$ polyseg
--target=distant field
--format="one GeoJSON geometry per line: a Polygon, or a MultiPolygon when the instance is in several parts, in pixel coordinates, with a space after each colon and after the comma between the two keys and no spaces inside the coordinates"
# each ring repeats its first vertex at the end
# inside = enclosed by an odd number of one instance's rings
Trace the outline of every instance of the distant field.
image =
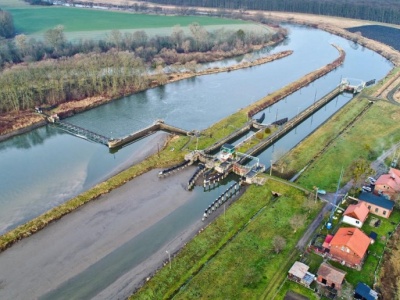
{"type": "Polygon", "coordinates": [[[348,28],[346,30],[353,32],[361,32],[362,36],[378,41],[393,47],[400,52],[400,29],[390,27],[375,25],[367,25],[369,26],[364,26],[348,28]]]}
{"type": "Polygon", "coordinates": [[[63,25],[65,32],[83,32],[94,31],[140,29],[148,29],[172,27],[178,24],[184,27],[196,22],[203,26],[217,25],[220,26],[228,25],[251,24],[240,20],[226,19],[196,16],[169,16],[149,15],[110,11],[62,7],[16,7],[7,9],[14,16],[14,22],[17,32],[29,35],[39,34],[58,25],[63,25]]]}

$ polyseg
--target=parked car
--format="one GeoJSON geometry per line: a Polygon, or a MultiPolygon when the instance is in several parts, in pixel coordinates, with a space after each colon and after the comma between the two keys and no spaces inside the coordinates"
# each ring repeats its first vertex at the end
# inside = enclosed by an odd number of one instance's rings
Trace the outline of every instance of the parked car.
{"type": "Polygon", "coordinates": [[[367,186],[362,186],[362,190],[366,192],[371,192],[372,191],[371,187],[367,186]]]}
{"type": "Polygon", "coordinates": [[[368,177],[368,179],[371,184],[375,184],[376,181],[377,180],[372,177],[368,177]]]}

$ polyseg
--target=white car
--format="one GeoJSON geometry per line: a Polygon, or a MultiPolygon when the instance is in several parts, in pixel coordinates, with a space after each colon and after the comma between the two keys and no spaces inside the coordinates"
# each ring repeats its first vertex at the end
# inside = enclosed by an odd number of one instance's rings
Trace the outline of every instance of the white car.
{"type": "Polygon", "coordinates": [[[371,192],[372,191],[371,187],[367,186],[363,186],[362,189],[363,191],[367,192],[371,192]]]}
{"type": "Polygon", "coordinates": [[[375,184],[376,181],[377,180],[372,177],[368,177],[368,179],[371,184],[375,184]]]}

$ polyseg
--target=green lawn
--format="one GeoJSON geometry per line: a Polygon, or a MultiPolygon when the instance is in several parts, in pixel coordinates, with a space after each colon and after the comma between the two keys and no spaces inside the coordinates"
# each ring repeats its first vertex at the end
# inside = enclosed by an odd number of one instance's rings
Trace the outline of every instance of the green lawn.
{"type": "Polygon", "coordinates": [[[95,31],[133,29],[139,30],[139,29],[172,27],[178,24],[182,26],[187,26],[192,23],[196,22],[203,26],[215,25],[250,24],[240,20],[195,16],[166,16],[137,14],[122,12],[88,9],[61,7],[36,7],[20,8],[16,7],[14,8],[7,8],[13,16],[16,29],[18,33],[31,34],[43,33],[45,31],[58,25],[63,25],[66,32],[95,31]]]}
{"type": "Polygon", "coordinates": [[[280,300],[284,299],[285,296],[288,291],[291,291],[309,298],[311,300],[316,300],[321,298],[315,293],[311,290],[299,284],[289,280],[286,280],[281,289],[274,299],[276,300],[280,300]]]}
{"type": "MultiPolygon", "coordinates": [[[[342,184],[351,180],[351,175],[349,171],[349,167],[353,161],[359,158],[363,158],[371,161],[381,154],[383,150],[388,149],[395,143],[400,140],[400,107],[384,101],[378,101],[354,124],[348,130],[332,143],[328,150],[309,167],[297,181],[299,184],[307,188],[311,188],[317,186],[330,192],[335,192],[342,166],[344,169],[344,174],[342,184]],[[371,160],[368,148],[372,150],[373,156],[371,160]]],[[[318,152],[331,137],[336,135],[341,126],[343,126],[367,104],[368,100],[361,98],[352,101],[347,105],[324,125],[292,151],[287,158],[288,161],[295,161],[296,165],[293,164],[292,168],[299,170],[318,152]]]]}

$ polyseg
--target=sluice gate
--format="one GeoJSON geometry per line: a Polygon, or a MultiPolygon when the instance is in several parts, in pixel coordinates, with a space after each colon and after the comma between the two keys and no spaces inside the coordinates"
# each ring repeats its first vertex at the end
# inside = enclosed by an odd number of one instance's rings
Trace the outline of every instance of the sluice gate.
{"type": "Polygon", "coordinates": [[[160,177],[164,177],[173,173],[176,171],[179,171],[185,168],[190,165],[191,161],[187,160],[184,160],[184,161],[178,164],[167,169],[165,169],[159,172],[158,176],[160,177]]]}
{"type": "Polygon", "coordinates": [[[209,205],[207,209],[205,209],[202,219],[202,221],[203,221],[220,206],[230,199],[233,196],[240,190],[240,186],[241,186],[240,182],[238,182],[233,184],[226,190],[215,200],[209,205]]]}
{"type": "Polygon", "coordinates": [[[203,164],[199,164],[195,172],[191,178],[189,179],[188,184],[187,190],[188,190],[192,189],[195,184],[196,181],[199,176],[206,170],[204,165],[203,164]]]}

